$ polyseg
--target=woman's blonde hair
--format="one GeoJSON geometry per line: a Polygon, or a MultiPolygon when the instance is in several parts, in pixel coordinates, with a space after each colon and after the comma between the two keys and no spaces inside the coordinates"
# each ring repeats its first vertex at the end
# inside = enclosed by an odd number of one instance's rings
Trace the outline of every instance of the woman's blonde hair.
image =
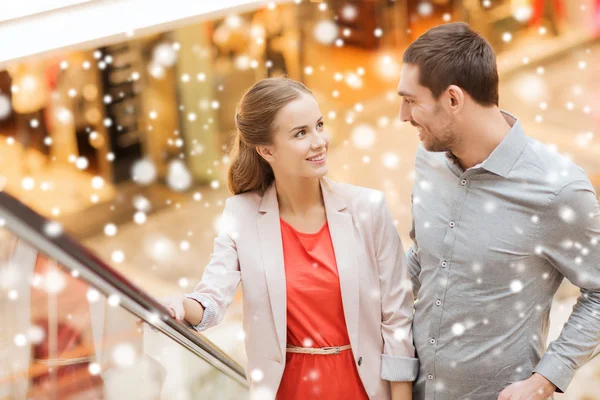
{"type": "Polygon", "coordinates": [[[228,173],[228,187],[233,194],[238,194],[250,191],[259,190],[264,192],[274,180],[274,176],[271,166],[257,152],[256,147],[272,144],[272,137],[275,130],[275,121],[280,110],[289,103],[299,98],[303,92],[312,95],[311,91],[301,83],[285,77],[263,79],[252,86],[243,96],[238,106],[235,118],[237,131],[235,139],[230,155],[230,165],[228,173]]]}

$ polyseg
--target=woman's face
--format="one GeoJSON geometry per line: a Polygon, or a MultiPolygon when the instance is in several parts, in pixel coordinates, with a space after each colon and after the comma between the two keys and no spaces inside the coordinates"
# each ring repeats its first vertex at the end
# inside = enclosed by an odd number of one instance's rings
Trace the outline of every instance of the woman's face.
{"type": "Polygon", "coordinates": [[[316,101],[312,95],[302,92],[299,98],[291,102],[281,109],[276,118],[272,145],[259,147],[259,152],[269,162],[277,178],[285,177],[296,178],[321,178],[328,172],[327,155],[329,140],[324,128],[323,116],[316,101]]]}

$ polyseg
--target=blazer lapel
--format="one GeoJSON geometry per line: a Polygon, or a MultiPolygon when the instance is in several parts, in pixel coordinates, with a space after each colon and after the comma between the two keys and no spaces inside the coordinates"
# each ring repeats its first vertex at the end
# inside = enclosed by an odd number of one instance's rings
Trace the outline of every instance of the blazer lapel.
{"type": "Polygon", "coordinates": [[[287,331],[287,315],[286,284],[284,264],[282,240],[278,205],[275,187],[274,183],[264,193],[259,209],[260,215],[257,220],[259,240],[272,314],[279,343],[282,360],[285,360],[285,351],[287,331]]]}
{"type": "Polygon", "coordinates": [[[353,249],[355,245],[353,221],[352,215],[344,211],[347,207],[343,198],[339,195],[335,193],[332,187],[336,183],[332,183],[325,179],[321,179],[321,185],[331,237],[334,249],[339,276],[345,320],[352,347],[357,350],[358,341],[359,297],[359,280],[357,264],[353,249]]]}

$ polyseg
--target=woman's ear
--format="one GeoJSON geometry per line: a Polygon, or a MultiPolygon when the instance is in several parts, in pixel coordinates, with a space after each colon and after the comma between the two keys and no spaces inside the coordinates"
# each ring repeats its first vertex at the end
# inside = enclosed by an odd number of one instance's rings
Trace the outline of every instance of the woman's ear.
{"type": "Polygon", "coordinates": [[[269,146],[257,146],[256,150],[260,157],[261,157],[266,161],[270,163],[274,160],[273,153],[273,149],[269,146]]]}

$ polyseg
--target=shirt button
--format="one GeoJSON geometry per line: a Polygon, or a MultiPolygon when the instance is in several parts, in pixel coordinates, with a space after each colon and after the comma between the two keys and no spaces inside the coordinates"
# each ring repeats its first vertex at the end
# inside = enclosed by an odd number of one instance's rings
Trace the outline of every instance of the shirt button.
{"type": "Polygon", "coordinates": [[[443,261],[441,264],[443,268],[446,268],[447,266],[448,265],[446,261],[443,261]]]}
{"type": "Polygon", "coordinates": [[[455,227],[455,222],[453,221],[451,221],[449,225],[452,229],[453,228],[455,227]]]}
{"type": "Polygon", "coordinates": [[[358,366],[361,366],[362,362],[362,357],[359,357],[358,362],[358,366]]]}
{"type": "Polygon", "coordinates": [[[441,300],[436,300],[435,304],[438,306],[442,305],[441,304],[441,300]]]}
{"type": "Polygon", "coordinates": [[[429,374],[428,377],[429,380],[432,380],[433,379],[433,375],[429,374]]]}
{"type": "Polygon", "coordinates": [[[463,179],[461,182],[461,185],[464,186],[467,184],[467,180],[463,179]]]}
{"type": "Polygon", "coordinates": [[[430,341],[431,344],[435,344],[435,339],[433,338],[431,338],[430,341]]]}

